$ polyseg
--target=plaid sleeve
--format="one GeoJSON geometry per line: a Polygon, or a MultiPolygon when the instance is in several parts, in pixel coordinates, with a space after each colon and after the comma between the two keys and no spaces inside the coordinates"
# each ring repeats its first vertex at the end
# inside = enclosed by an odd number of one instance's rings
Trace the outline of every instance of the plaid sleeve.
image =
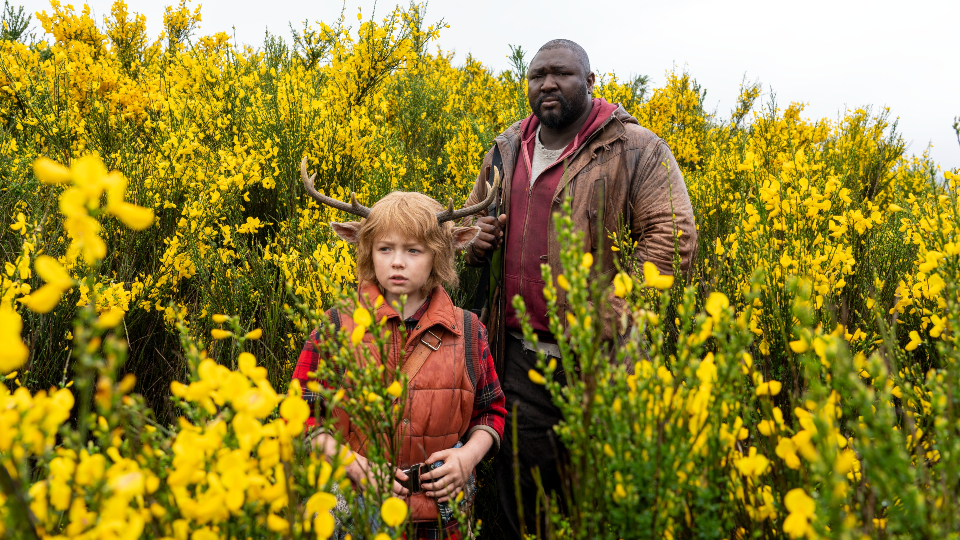
{"type": "MultiPolygon", "coordinates": [[[[293,374],[292,379],[298,381],[302,390],[304,400],[312,406],[316,401],[320,399],[319,395],[309,390],[307,384],[312,380],[317,380],[315,376],[319,361],[319,352],[316,345],[319,339],[319,330],[313,330],[305,342],[300,354],[293,374]],[[309,373],[314,373],[312,378],[309,373]]],[[[315,419],[312,415],[305,424],[308,429],[314,427],[316,423],[315,419]]]]}
{"type": "Polygon", "coordinates": [[[474,371],[477,375],[475,398],[472,415],[465,438],[469,438],[474,431],[480,430],[487,431],[494,438],[494,444],[486,457],[491,457],[497,453],[504,430],[506,414],[505,398],[498,379],[488,341],[488,334],[483,324],[478,322],[478,337],[477,342],[478,353],[473,356],[475,362],[474,371]]]}

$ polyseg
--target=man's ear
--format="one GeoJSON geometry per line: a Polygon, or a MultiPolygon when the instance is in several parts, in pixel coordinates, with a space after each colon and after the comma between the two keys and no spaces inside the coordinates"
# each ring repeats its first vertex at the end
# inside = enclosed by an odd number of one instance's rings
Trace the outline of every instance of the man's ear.
{"type": "Polygon", "coordinates": [[[349,222],[341,223],[331,222],[330,225],[339,237],[349,243],[355,244],[359,242],[360,222],[349,222]]]}
{"type": "Polygon", "coordinates": [[[455,251],[463,250],[473,242],[480,233],[480,228],[475,226],[468,227],[457,227],[453,229],[453,247],[455,251]]]}

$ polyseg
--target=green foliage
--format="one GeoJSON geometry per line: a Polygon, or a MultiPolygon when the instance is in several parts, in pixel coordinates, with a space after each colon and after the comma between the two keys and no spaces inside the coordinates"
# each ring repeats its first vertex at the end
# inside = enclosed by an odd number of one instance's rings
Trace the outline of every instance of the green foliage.
{"type": "Polygon", "coordinates": [[[14,7],[10,5],[8,0],[4,0],[4,11],[0,17],[0,25],[2,25],[2,29],[0,29],[0,41],[19,41],[24,40],[30,36],[27,32],[32,18],[25,10],[22,6],[14,7]]]}

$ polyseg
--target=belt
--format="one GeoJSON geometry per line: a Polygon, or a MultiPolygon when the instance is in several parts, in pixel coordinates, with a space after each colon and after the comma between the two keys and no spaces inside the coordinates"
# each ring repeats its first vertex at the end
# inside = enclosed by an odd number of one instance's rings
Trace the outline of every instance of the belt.
{"type": "MultiPolygon", "coordinates": [[[[543,352],[547,357],[561,358],[559,346],[555,342],[551,343],[540,340],[535,343],[523,338],[523,334],[519,331],[514,329],[508,329],[507,333],[511,336],[519,340],[522,344],[524,351],[537,352],[543,352]]],[[[550,340],[553,341],[551,336],[550,340]]]]}

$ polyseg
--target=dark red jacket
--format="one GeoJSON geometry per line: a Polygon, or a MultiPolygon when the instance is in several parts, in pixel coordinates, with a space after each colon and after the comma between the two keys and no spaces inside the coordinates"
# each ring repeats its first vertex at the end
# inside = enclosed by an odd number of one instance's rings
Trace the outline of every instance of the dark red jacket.
{"type": "MultiPolygon", "coordinates": [[[[520,157],[516,161],[510,195],[511,205],[507,229],[504,259],[504,286],[507,299],[520,294],[525,303],[530,322],[534,330],[540,332],[549,332],[547,308],[543,293],[545,284],[542,279],[541,264],[547,264],[547,249],[552,203],[564,172],[564,162],[584,144],[590,137],[616,111],[617,107],[599,98],[593,100],[593,108],[582,128],[572,142],[566,147],[557,161],[547,167],[540,175],[534,184],[530,187],[530,175],[539,121],[533,114],[521,123],[520,157]]],[[[520,329],[520,324],[512,305],[508,302],[505,313],[505,324],[508,329],[520,329]]]]}

